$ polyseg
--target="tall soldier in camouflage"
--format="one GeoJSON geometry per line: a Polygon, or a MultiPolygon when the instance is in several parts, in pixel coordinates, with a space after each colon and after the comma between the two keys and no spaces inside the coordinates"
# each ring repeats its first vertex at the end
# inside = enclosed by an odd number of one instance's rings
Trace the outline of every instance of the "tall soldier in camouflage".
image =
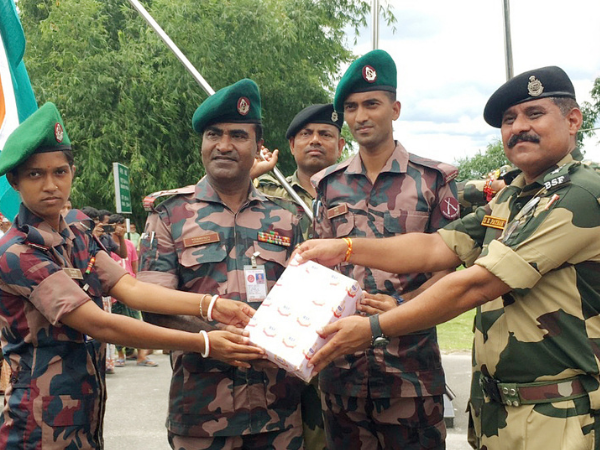
{"type": "MultiPolygon", "coordinates": [[[[204,291],[241,300],[256,309],[282,273],[295,245],[302,240],[299,222],[302,213],[291,204],[285,210],[252,187],[250,172],[254,159],[262,143],[261,104],[258,87],[252,80],[244,79],[219,91],[201,104],[195,112],[192,122],[194,130],[202,135],[201,157],[207,174],[196,185],[170,192],[176,194],[156,207],[148,219],[141,243],[141,269],[138,275],[139,279],[190,292],[204,291]]],[[[173,448],[190,450],[244,448],[280,448],[299,449],[303,447],[301,417],[299,403],[304,382],[269,363],[240,369],[194,353],[173,352],[172,357],[173,370],[167,425],[170,442],[173,448]]],[[[146,318],[159,325],[198,331],[202,324],[192,320],[171,320],[167,317],[153,315],[146,318]]]]}
{"type": "MultiPolygon", "coordinates": [[[[490,125],[500,128],[506,156],[522,172],[488,204],[432,235],[416,234],[381,240],[354,240],[349,253],[348,243],[311,241],[300,250],[305,258],[313,258],[325,264],[333,264],[349,255],[350,261],[402,273],[418,270],[436,270],[465,264],[468,268],[445,277],[421,295],[396,310],[381,315],[374,325],[376,332],[391,336],[403,335],[447,320],[477,305],[470,410],[473,425],[469,438],[475,448],[523,450],[598,449],[600,445],[600,375],[598,343],[600,339],[600,178],[594,169],[577,161],[576,136],[582,122],[582,114],[576,102],[574,88],[567,74],[558,67],[545,67],[520,74],[501,86],[490,98],[484,110],[484,118],[490,125]]],[[[367,346],[373,333],[368,320],[351,318],[324,330],[324,335],[337,331],[337,336],[313,358],[315,367],[320,368],[336,355],[367,346]]]]}
{"type": "MultiPolygon", "coordinates": [[[[400,115],[400,104],[395,97],[397,79],[395,63],[385,51],[375,50],[358,59],[350,66],[337,87],[334,104],[336,111],[343,111],[351,132],[359,145],[358,155],[319,173],[312,178],[317,190],[317,205],[315,231],[319,238],[342,237],[383,237],[412,232],[433,232],[458,216],[458,204],[453,179],[457,173],[454,167],[409,154],[402,145],[393,139],[393,123],[400,115]]],[[[443,416],[444,375],[434,327],[423,332],[392,340],[386,345],[337,359],[319,374],[329,449],[356,448],[416,449],[427,448],[443,448],[446,433],[443,416]]],[[[432,275],[418,272],[401,276],[350,263],[342,263],[339,268],[342,273],[357,280],[368,294],[359,309],[362,314],[374,314],[394,308],[405,299],[410,299],[432,275]]]]}
{"type": "MultiPolygon", "coordinates": [[[[241,360],[260,358],[261,352],[247,344],[247,338],[223,330],[202,335],[164,329],[125,317],[105,313],[102,308],[102,295],[112,295],[130,307],[169,314],[199,314],[201,301],[208,307],[206,296],[164,289],[138,282],[113,260],[92,233],[94,222],[78,210],[73,210],[64,218],[61,211],[69,196],[74,170],[71,143],[57,108],[51,103],[46,103],[19,126],[9,137],[0,156],[0,175],[6,174],[11,185],[20,192],[22,203],[13,227],[0,240],[0,320],[3,355],[12,373],[0,417],[0,447],[5,450],[40,449],[103,449],[102,428],[106,396],[105,379],[105,341],[133,347],[179,349],[201,352],[234,364],[250,365],[241,360]]],[[[251,316],[252,309],[240,302],[220,298],[213,307],[215,317],[222,321],[244,326],[251,316]]]]}

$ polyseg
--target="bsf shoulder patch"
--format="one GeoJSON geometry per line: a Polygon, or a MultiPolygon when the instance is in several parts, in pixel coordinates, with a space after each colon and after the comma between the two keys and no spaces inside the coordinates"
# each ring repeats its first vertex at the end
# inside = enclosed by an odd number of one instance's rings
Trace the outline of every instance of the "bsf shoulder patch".
{"type": "Polygon", "coordinates": [[[499,218],[488,215],[485,215],[481,223],[482,226],[503,230],[505,228],[506,224],[506,219],[499,218]]]}
{"type": "Polygon", "coordinates": [[[544,181],[544,186],[546,189],[548,191],[555,188],[568,183],[570,182],[570,176],[567,174],[562,174],[544,181]]]}

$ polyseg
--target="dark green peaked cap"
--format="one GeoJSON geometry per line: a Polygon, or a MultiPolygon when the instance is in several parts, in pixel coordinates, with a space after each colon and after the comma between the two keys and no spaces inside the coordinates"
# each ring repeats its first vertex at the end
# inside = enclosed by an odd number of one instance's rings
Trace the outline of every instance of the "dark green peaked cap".
{"type": "Polygon", "coordinates": [[[261,123],[261,102],[259,88],[253,80],[247,79],[242,80],[221,89],[211,96],[206,99],[196,110],[193,116],[192,125],[194,130],[199,133],[203,133],[207,126],[216,123],[261,123]]]}
{"type": "Polygon", "coordinates": [[[34,153],[71,150],[71,142],[64,127],[62,119],[59,112],[53,103],[47,102],[24,121],[14,130],[8,138],[0,155],[0,177],[24,162],[34,153]]]}
{"type": "Polygon", "coordinates": [[[496,128],[500,128],[502,124],[502,119],[505,111],[515,105],[526,102],[543,98],[556,97],[563,97],[570,98],[575,100],[575,92],[573,84],[567,74],[560,68],[556,66],[547,66],[522,73],[509,80],[494,92],[485,106],[484,111],[484,118],[487,123],[496,128]]]}
{"type": "Polygon", "coordinates": [[[343,105],[348,96],[353,93],[382,90],[395,93],[397,86],[397,71],[395,63],[392,58],[387,52],[378,49],[370,52],[359,58],[352,63],[346,71],[339,83],[335,92],[334,105],[336,111],[343,112],[343,105]]]}

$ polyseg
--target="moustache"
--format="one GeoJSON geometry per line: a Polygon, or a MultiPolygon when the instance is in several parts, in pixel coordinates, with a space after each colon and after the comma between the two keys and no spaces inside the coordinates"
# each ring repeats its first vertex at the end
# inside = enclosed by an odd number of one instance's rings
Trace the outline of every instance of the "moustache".
{"type": "Polygon", "coordinates": [[[525,133],[515,135],[511,136],[511,137],[507,143],[507,148],[512,149],[517,143],[522,142],[528,142],[539,143],[540,141],[539,137],[537,135],[525,133]]]}

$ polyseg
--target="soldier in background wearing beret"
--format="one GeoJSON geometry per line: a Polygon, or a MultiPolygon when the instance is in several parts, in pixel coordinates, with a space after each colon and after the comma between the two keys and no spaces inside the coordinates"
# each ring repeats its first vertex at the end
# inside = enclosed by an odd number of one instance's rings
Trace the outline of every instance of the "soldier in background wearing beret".
{"type": "MultiPolygon", "coordinates": [[[[102,295],[111,295],[132,308],[166,314],[201,315],[203,301],[208,308],[207,295],[185,293],[141,283],[131,276],[108,255],[98,240],[92,235],[93,221],[79,211],[71,210],[65,219],[60,213],[69,195],[75,168],[70,141],[58,111],[53,103],[46,103],[19,126],[9,137],[0,156],[0,172],[20,194],[22,202],[13,226],[0,240],[0,326],[2,349],[12,373],[0,417],[0,441],[2,449],[103,449],[102,428],[106,397],[105,366],[106,342],[132,347],[179,349],[203,353],[230,363],[249,366],[244,360],[261,358],[262,351],[248,344],[248,338],[226,331],[216,331],[202,335],[161,328],[126,317],[109,314],[102,310],[102,295]]],[[[221,298],[213,307],[215,319],[244,327],[254,312],[246,304],[221,298]]]]}
{"type": "MultiPolygon", "coordinates": [[[[410,154],[393,136],[393,122],[400,116],[400,102],[396,100],[397,71],[391,56],[382,50],[375,50],[354,61],[343,76],[336,90],[334,104],[336,111],[342,112],[353,136],[359,145],[359,154],[317,174],[311,179],[317,190],[317,205],[315,219],[315,234],[320,238],[384,237],[413,232],[434,232],[458,216],[459,211],[453,179],[457,172],[454,167],[410,154]]],[[[328,448],[402,449],[443,448],[446,433],[443,415],[443,398],[445,383],[435,327],[421,333],[388,341],[380,338],[375,346],[359,353],[338,358],[319,374],[322,393],[328,448]]],[[[358,309],[361,313],[377,317],[378,313],[393,309],[445,273],[436,274],[416,272],[402,276],[345,261],[338,267],[342,273],[358,281],[367,294],[358,309]]]]}
{"type": "MultiPolygon", "coordinates": [[[[473,359],[473,375],[470,404],[472,424],[469,435],[473,448],[523,450],[600,449],[600,370],[598,357],[600,298],[600,178],[594,169],[577,161],[576,135],[582,123],[582,114],[577,104],[572,82],[562,69],[552,66],[524,72],[505,83],[488,100],[484,112],[487,123],[500,129],[507,159],[522,172],[488,204],[432,235],[416,234],[380,240],[353,240],[350,253],[347,243],[336,241],[311,241],[299,249],[303,256],[330,265],[344,259],[401,273],[455,267],[463,263],[468,268],[449,275],[402,307],[379,316],[382,333],[391,336],[403,335],[446,321],[471,308],[477,307],[473,359]]],[[[331,342],[313,357],[315,366],[321,368],[334,356],[367,347],[372,336],[368,320],[351,318],[324,329],[324,335],[337,331],[331,342]]]]}
{"type": "MultiPolygon", "coordinates": [[[[295,245],[303,240],[300,226],[301,210],[289,201],[286,210],[256,190],[251,182],[250,171],[262,141],[261,103],[258,87],[252,80],[244,79],[219,91],[207,99],[197,108],[192,121],[193,129],[202,135],[201,156],[207,174],[195,185],[171,192],[173,196],[154,208],[154,212],[149,216],[141,243],[141,258],[139,279],[190,292],[207,291],[215,296],[224,295],[258,307],[282,273],[295,245]]],[[[256,449],[303,449],[300,393],[305,385],[303,381],[270,363],[254,364],[252,368],[239,368],[189,352],[173,352],[171,356],[173,369],[167,425],[170,444],[176,450],[249,448],[256,449]]],[[[197,331],[204,325],[199,321],[147,314],[146,319],[162,326],[197,331]]]]}
{"type": "MultiPolygon", "coordinates": [[[[345,142],[341,135],[341,129],[343,125],[343,115],[335,112],[332,104],[313,104],[303,109],[293,118],[286,132],[286,137],[289,142],[291,152],[297,165],[297,170],[286,180],[308,207],[312,208],[316,192],[314,186],[309,182],[312,176],[337,162],[341,155],[345,142]]],[[[326,444],[320,396],[318,388],[318,377],[313,377],[310,383],[302,392],[301,407],[302,411],[305,445],[306,450],[322,450],[326,449],[326,444]]],[[[263,192],[268,195],[293,200],[285,188],[273,177],[268,175],[258,177],[254,184],[263,192]]],[[[264,166],[263,170],[270,169],[276,164],[278,154],[275,150],[269,164],[264,166]]],[[[312,223],[305,228],[304,238],[314,238],[312,223]]]]}

